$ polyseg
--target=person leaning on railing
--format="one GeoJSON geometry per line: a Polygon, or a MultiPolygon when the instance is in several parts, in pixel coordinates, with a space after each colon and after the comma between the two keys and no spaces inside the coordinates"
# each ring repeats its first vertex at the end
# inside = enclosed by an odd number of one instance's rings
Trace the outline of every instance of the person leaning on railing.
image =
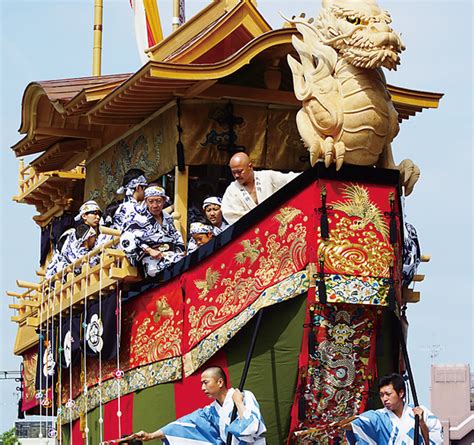
{"type": "MultiPolygon", "coordinates": [[[[67,241],[63,246],[61,253],[66,264],[66,265],[71,264],[80,258],[88,254],[95,247],[97,239],[97,234],[94,228],[85,224],[80,224],[68,237],[67,241]]],[[[100,255],[95,255],[89,258],[89,267],[92,267],[100,262],[100,255]]],[[[74,272],[77,276],[81,271],[81,267],[75,267],[74,272]]]]}

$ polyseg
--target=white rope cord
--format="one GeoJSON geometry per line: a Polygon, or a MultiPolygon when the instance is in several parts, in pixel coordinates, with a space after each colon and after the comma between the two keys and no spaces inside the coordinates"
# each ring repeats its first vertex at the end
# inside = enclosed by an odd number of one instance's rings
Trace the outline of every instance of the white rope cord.
{"type": "MultiPolygon", "coordinates": [[[[99,435],[100,443],[104,442],[103,441],[104,422],[103,415],[103,411],[102,388],[102,348],[99,348],[99,383],[98,381],[99,388],[99,435]]],[[[102,243],[100,256],[99,283],[99,318],[102,324],[102,294],[103,264],[104,246],[102,243]]]]}
{"type": "Polygon", "coordinates": [[[59,437],[59,442],[62,442],[62,433],[61,429],[62,409],[62,360],[64,353],[64,348],[62,336],[62,316],[63,304],[64,278],[64,268],[62,268],[61,273],[61,280],[59,298],[59,332],[58,337],[59,343],[58,347],[59,355],[59,366],[58,368],[59,372],[58,381],[59,385],[58,390],[58,399],[57,406],[58,404],[56,427],[56,436],[59,437]]]}
{"type": "Polygon", "coordinates": [[[88,316],[87,307],[88,278],[89,270],[90,252],[86,256],[85,294],[84,309],[83,334],[83,342],[84,348],[83,352],[84,364],[84,386],[83,390],[85,406],[85,444],[89,445],[89,438],[88,415],[88,404],[87,400],[88,396],[87,379],[87,334],[87,314],[88,316]]]}
{"type": "MultiPolygon", "coordinates": [[[[42,331],[42,327],[40,322],[39,327],[39,347],[38,358],[37,358],[40,377],[39,382],[39,392],[37,395],[39,402],[39,413],[40,417],[39,426],[39,439],[43,438],[43,421],[42,404],[43,390],[42,386],[43,376],[43,369],[41,366],[43,359],[44,355],[43,351],[44,347],[44,335],[42,331]]],[[[41,291],[41,300],[39,310],[39,319],[41,322],[42,316],[44,299],[45,281],[43,281],[41,291]]]]}
{"type": "Polygon", "coordinates": [[[116,330],[117,364],[117,372],[121,376],[117,379],[118,391],[118,400],[117,409],[118,425],[119,437],[122,437],[121,420],[122,415],[121,406],[121,387],[120,382],[123,377],[123,372],[120,367],[120,337],[121,325],[121,290],[117,281],[117,302],[116,309],[117,307],[116,316],[116,330]]]}
{"type": "MultiPolygon", "coordinates": [[[[49,340],[49,346],[51,349],[51,353],[54,359],[54,352],[56,349],[56,338],[54,330],[54,299],[52,298],[51,289],[55,289],[54,285],[52,288],[50,280],[50,291],[48,297],[49,302],[48,306],[49,310],[47,324],[49,323],[49,318],[51,317],[51,332],[49,340]]],[[[51,423],[49,428],[48,426],[48,437],[51,437],[54,419],[55,384],[55,380],[57,367],[57,361],[54,361],[54,364],[51,377],[51,403],[48,403],[47,410],[49,406],[51,409],[51,423]]]]}
{"type": "MultiPolygon", "coordinates": [[[[66,405],[69,411],[69,427],[70,441],[70,445],[73,445],[72,422],[72,413],[74,405],[73,396],[72,389],[73,391],[72,368],[72,342],[70,346],[71,350],[71,354],[69,366],[69,397],[68,401],[66,405]]],[[[72,268],[72,277],[69,296],[69,332],[72,340],[74,341],[74,339],[72,336],[72,315],[73,309],[72,305],[74,285],[75,278],[74,271],[72,268]]],[[[76,339],[77,342],[80,339],[76,339]]]]}

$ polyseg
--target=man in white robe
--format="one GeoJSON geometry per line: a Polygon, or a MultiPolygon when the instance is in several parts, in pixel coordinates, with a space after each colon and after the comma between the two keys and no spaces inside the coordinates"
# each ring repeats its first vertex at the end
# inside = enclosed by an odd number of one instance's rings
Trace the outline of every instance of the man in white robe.
{"type": "Polygon", "coordinates": [[[266,441],[263,435],[266,430],[256,399],[250,391],[241,392],[237,389],[232,388],[228,389],[224,371],[219,367],[209,367],[201,375],[202,390],[209,397],[215,399],[211,404],[171,423],[152,433],[141,431],[132,436],[144,441],[156,439],[161,439],[168,445],[225,445],[228,433],[232,435],[232,445],[242,445],[246,444],[265,445],[266,441]],[[231,414],[235,403],[237,407],[237,418],[231,423],[231,414]]]}
{"type": "Polygon", "coordinates": [[[233,224],[239,219],[297,176],[299,174],[294,172],[285,173],[269,170],[259,171],[255,171],[249,157],[244,153],[236,153],[231,159],[229,163],[235,181],[230,184],[227,188],[222,199],[222,212],[225,219],[229,224],[233,224]]]}
{"type": "Polygon", "coordinates": [[[382,378],[379,384],[379,396],[384,405],[383,409],[364,412],[345,427],[350,430],[346,433],[349,444],[354,445],[406,445],[413,444],[414,434],[415,415],[419,415],[420,423],[420,445],[443,445],[443,439],[442,427],[438,418],[426,408],[422,406],[412,407],[405,403],[405,382],[399,374],[392,374],[382,378]]]}

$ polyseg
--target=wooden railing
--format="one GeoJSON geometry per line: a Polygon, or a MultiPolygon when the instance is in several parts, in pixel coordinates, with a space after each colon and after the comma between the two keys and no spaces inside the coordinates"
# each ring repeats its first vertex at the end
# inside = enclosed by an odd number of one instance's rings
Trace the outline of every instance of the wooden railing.
{"type": "Polygon", "coordinates": [[[22,202],[26,197],[48,181],[48,179],[53,177],[66,179],[77,180],[85,179],[85,167],[82,163],[70,170],[57,170],[46,172],[37,172],[34,167],[30,165],[24,166],[24,161],[20,158],[19,177],[19,191],[18,195],[14,196],[13,199],[18,202],[22,202]]]}
{"type": "MultiPolygon", "coordinates": [[[[78,259],[50,278],[42,278],[39,283],[33,283],[17,280],[18,287],[26,289],[23,293],[17,292],[7,292],[7,295],[18,298],[18,304],[13,304],[9,307],[18,310],[17,315],[10,317],[12,321],[22,324],[26,321],[26,326],[37,327],[48,319],[56,316],[62,311],[78,307],[87,301],[97,299],[101,292],[107,292],[115,288],[119,282],[140,280],[137,269],[130,265],[123,251],[116,249],[120,238],[114,230],[114,235],[113,239],[93,249],[86,255],[78,259]],[[100,255],[100,263],[94,266],[89,266],[89,259],[96,255],[100,255]],[[80,273],[76,275],[73,270],[80,268],[80,273]]],[[[103,233],[110,230],[100,228],[103,233]]]]}

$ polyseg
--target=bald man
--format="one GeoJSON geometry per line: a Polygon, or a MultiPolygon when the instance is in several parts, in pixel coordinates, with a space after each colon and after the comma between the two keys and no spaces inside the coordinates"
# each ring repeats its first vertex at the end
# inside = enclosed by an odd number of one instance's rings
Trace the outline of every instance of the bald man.
{"type": "Polygon", "coordinates": [[[266,430],[256,399],[250,391],[241,392],[237,389],[227,387],[227,378],[222,368],[216,366],[205,369],[201,376],[201,388],[206,395],[214,400],[211,404],[171,423],[152,433],[141,431],[131,436],[144,441],[160,439],[166,444],[173,445],[183,445],[187,444],[200,445],[208,445],[225,444],[228,432],[232,435],[232,445],[266,445],[263,434],[266,430]],[[237,418],[231,423],[231,414],[235,403],[237,407],[237,418]]]}
{"type": "Polygon", "coordinates": [[[222,200],[222,212],[225,219],[229,224],[233,224],[239,219],[286,184],[296,177],[299,173],[283,173],[271,170],[255,171],[248,155],[244,153],[238,153],[231,157],[229,164],[232,174],[235,179],[227,188],[222,200]]]}

